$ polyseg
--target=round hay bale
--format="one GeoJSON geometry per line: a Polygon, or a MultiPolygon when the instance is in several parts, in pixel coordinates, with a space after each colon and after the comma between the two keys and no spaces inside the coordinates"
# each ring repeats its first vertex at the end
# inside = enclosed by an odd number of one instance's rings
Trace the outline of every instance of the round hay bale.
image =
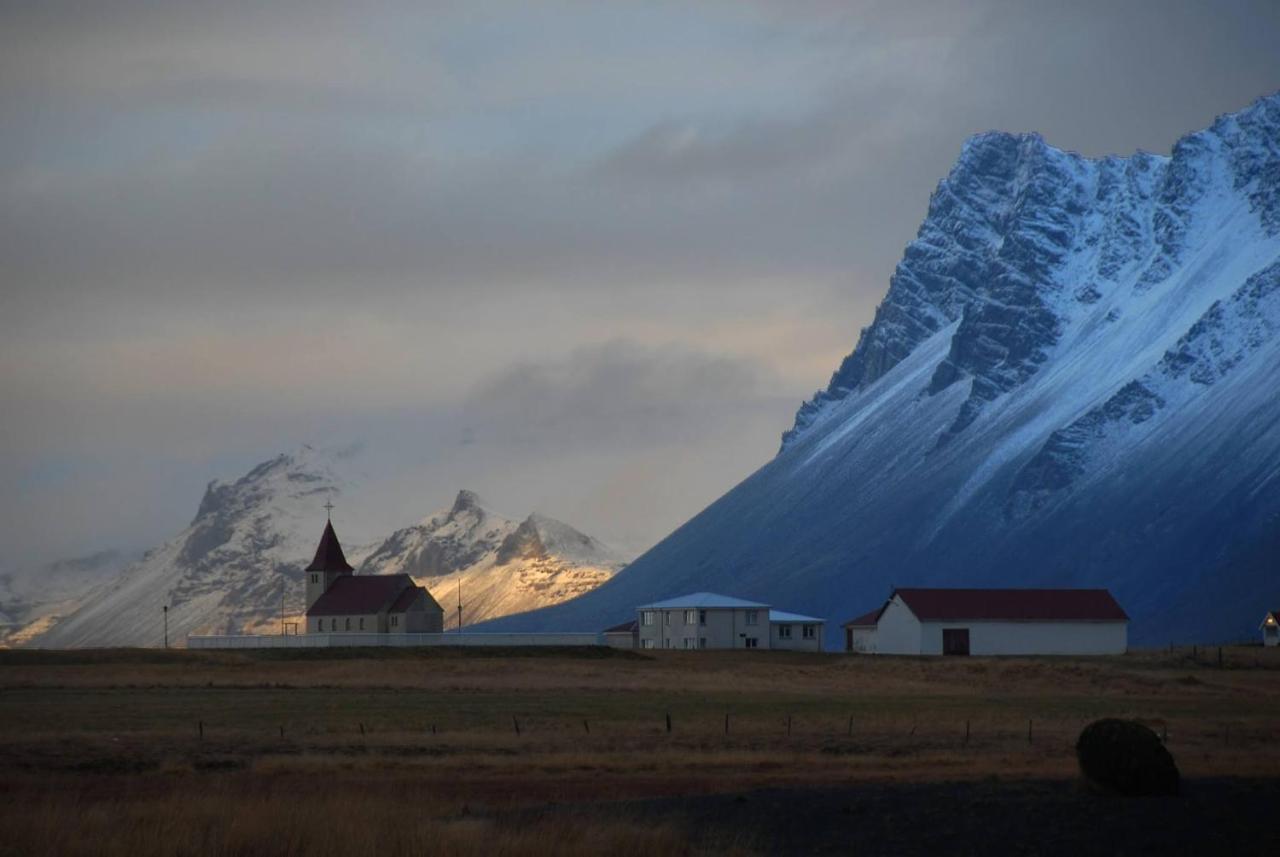
{"type": "Polygon", "coordinates": [[[1091,723],[1081,733],[1075,746],[1082,775],[1093,788],[1104,792],[1134,796],[1177,795],[1179,791],[1180,775],[1173,758],[1154,731],[1137,721],[1108,718],[1091,723]]]}

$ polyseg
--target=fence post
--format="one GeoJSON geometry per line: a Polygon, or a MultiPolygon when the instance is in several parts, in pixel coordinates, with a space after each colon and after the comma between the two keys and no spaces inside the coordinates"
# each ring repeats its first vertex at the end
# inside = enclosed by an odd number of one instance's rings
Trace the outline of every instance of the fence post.
{"type": "Polygon", "coordinates": [[[966,719],[966,726],[964,742],[965,746],[969,743],[970,737],[970,721],[966,719]]]}
{"type": "Polygon", "coordinates": [[[364,736],[365,734],[365,727],[363,723],[364,722],[359,722],[359,730],[361,735],[364,736]]]}
{"type": "Polygon", "coordinates": [[[1032,721],[1030,718],[1028,721],[1028,726],[1027,739],[1029,744],[1031,744],[1033,739],[1032,726],[1032,721]]]}
{"type": "Polygon", "coordinates": [[[586,734],[590,734],[590,732],[588,720],[584,719],[583,722],[584,730],[586,734]]]}
{"type": "Polygon", "coordinates": [[[672,723],[671,716],[668,711],[665,716],[666,728],[667,733],[671,733],[672,729],[672,723]]]}
{"type": "Polygon", "coordinates": [[[198,722],[198,734],[200,739],[203,740],[203,735],[204,731],[203,724],[202,720],[198,722]]]}
{"type": "Polygon", "coordinates": [[[853,715],[849,715],[847,733],[848,737],[852,737],[853,725],[853,715]]]}
{"type": "Polygon", "coordinates": [[[724,732],[726,736],[730,733],[730,716],[726,712],[724,720],[724,732]]]}
{"type": "Polygon", "coordinates": [[[1223,651],[1221,646],[1219,646],[1217,652],[1218,666],[1219,670],[1223,668],[1223,651]]]}
{"type": "Polygon", "coordinates": [[[515,733],[518,737],[521,734],[519,725],[518,720],[514,714],[512,718],[515,733]]]}
{"type": "Polygon", "coordinates": [[[792,730],[792,719],[791,715],[788,715],[787,720],[787,736],[790,737],[792,730]]]}

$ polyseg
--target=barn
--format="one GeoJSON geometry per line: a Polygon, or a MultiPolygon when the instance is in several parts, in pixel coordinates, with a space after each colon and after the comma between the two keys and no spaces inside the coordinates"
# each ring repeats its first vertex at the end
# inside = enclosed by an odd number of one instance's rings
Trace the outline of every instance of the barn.
{"type": "Polygon", "coordinates": [[[884,654],[934,655],[1032,655],[1067,654],[1086,655],[1119,654],[1127,650],[1128,617],[1107,589],[996,589],[896,588],[880,609],[846,623],[846,649],[884,654]]]}

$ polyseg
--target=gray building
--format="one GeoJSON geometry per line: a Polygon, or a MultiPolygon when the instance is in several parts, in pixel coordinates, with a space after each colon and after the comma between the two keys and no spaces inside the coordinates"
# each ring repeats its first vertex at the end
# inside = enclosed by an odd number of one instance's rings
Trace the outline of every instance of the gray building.
{"type": "Polygon", "coordinates": [[[824,619],[774,610],[767,604],[706,592],[698,592],[637,607],[637,644],[643,649],[775,649],[821,651],[824,619]]]}

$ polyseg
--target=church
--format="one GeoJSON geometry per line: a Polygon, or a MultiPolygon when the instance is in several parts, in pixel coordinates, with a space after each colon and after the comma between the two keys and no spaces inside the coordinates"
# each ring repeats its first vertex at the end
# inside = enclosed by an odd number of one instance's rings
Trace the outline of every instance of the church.
{"type": "Polygon", "coordinates": [[[443,610],[427,590],[419,585],[407,574],[383,575],[372,574],[358,575],[347,561],[330,520],[326,525],[313,560],[306,570],[306,632],[331,634],[360,633],[396,634],[411,633],[441,633],[443,629],[443,610]]]}

